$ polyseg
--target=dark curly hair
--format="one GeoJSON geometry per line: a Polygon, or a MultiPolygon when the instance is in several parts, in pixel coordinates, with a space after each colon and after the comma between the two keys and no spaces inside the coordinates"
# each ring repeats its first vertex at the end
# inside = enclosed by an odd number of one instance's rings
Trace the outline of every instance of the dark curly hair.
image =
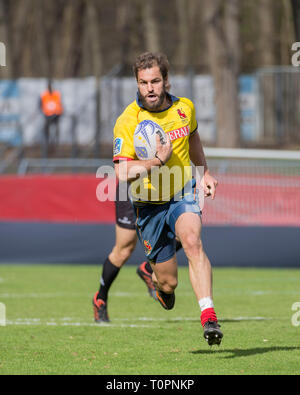
{"type": "Polygon", "coordinates": [[[169,67],[169,63],[166,55],[162,53],[158,53],[146,52],[138,56],[133,66],[133,71],[136,78],[137,80],[138,76],[138,72],[145,69],[155,67],[153,66],[158,66],[164,80],[168,77],[169,67]]]}

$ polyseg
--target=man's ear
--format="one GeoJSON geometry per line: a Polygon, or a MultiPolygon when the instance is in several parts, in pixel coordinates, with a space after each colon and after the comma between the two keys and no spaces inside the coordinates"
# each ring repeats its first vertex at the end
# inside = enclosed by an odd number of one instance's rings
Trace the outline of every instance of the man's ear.
{"type": "Polygon", "coordinates": [[[164,86],[166,91],[169,92],[171,88],[171,86],[169,82],[168,77],[164,80],[164,86]]]}

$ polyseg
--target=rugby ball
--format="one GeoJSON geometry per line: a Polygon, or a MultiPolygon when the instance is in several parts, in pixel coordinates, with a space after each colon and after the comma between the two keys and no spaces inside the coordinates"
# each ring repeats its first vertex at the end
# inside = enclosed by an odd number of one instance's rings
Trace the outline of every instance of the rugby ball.
{"type": "Polygon", "coordinates": [[[163,129],[156,123],[150,120],[144,120],[138,124],[135,130],[134,135],[134,146],[137,157],[141,160],[154,159],[156,152],[156,135],[159,135],[161,144],[166,144],[167,140],[166,135],[163,129]]]}

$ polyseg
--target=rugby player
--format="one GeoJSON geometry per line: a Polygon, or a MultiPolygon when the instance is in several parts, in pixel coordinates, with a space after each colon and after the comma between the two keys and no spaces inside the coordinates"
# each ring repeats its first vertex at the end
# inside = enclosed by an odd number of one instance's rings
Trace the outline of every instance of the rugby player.
{"type": "MultiPolygon", "coordinates": [[[[128,184],[123,182],[117,184],[115,207],[116,212],[115,241],[115,245],[103,264],[99,290],[94,294],[93,299],[94,318],[96,323],[109,322],[108,307],[108,297],[110,288],[117,277],[120,270],[134,251],[138,239],[135,226],[136,218],[134,210],[128,195],[128,184]],[[118,197],[126,194],[127,199],[123,201],[118,197]],[[126,191],[120,193],[120,189],[125,189],[126,191]]],[[[137,271],[138,276],[143,280],[147,287],[150,296],[157,300],[155,285],[152,280],[153,269],[148,261],[144,261],[138,266],[137,271]]],[[[176,250],[181,249],[181,243],[177,241],[176,250]]]]}
{"type": "MultiPolygon", "coordinates": [[[[135,224],[136,218],[133,206],[129,198],[128,191],[129,184],[126,182],[119,182],[117,185],[115,207],[116,220],[115,231],[115,245],[103,264],[102,273],[100,279],[100,289],[94,294],[92,303],[94,312],[94,319],[96,323],[110,322],[108,311],[108,297],[110,288],[117,277],[121,268],[126,262],[134,251],[138,239],[135,224]],[[126,200],[121,200],[120,196],[126,196],[126,200]]],[[[156,289],[152,279],[152,275],[153,271],[149,261],[144,261],[137,268],[137,275],[144,281],[150,296],[157,301],[156,289]]],[[[176,251],[180,250],[182,246],[178,239],[176,242],[176,251]]],[[[168,82],[165,89],[170,90],[170,84],[168,82]]]]}
{"type": "Polygon", "coordinates": [[[195,181],[192,177],[190,161],[196,166],[204,166],[203,184],[205,195],[214,198],[216,193],[217,181],[209,172],[197,126],[194,104],[188,99],[176,97],[167,92],[169,64],[166,55],[147,52],[138,57],[133,67],[137,83],[138,92],[136,100],[127,107],[117,120],[114,129],[114,159],[116,175],[121,182],[131,182],[131,197],[137,219],[136,223],[138,236],[145,249],[145,254],[153,270],[152,278],[157,289],[156,295],[163,308],[169,310],[174,307],[177,282],[176,237],[180,240],[188,259],[190,280],[201,311],[200,319],[204,330],[204,336],[209,345],[220,344],[223,335],[220,329],[214,307],[212,291],[212,271],[210,262],[204,250],[201,238],[201,214],[195,181]],[[133,140],[133,134],[138,124],[144,120],[152,120],[161,126],[167,135],[167,143],[162,145],[157,135],[157,150],[155,158],[141,161],[136,157],[133,140]],[[168,193],[159,176],[157,185],[152,184],[154,171],[158,169],[169,171],[175,167],[181,170],[181,176],[170,177],[168,193]],[[159,199],[152,198],[152,190],[159,190],[159,199]]]}
{"type": "MultiPolygon", "coordinates": [[[[130,202],[128,196],[128,188],[127,183],[118,183],[117,185],[115,206],[116,214],[115,239],[115,245],[103,264],[102,273],[100,280],[100,288],[94,295],[93,299],[94,317],[95,321],[99,323],[104,322],[109,322],[108,307],[108,297],[109,291],[121,268],[129,258],[135,248],[137,241],[137,236],[135,228],[135,215],[132,204],[130,202]],[[120,201],[119,196],[119,189],[126,188],[127,197],[127,201],[120,201]]],[[[152,268],[148,262],[144,262],[137,268],[137,273],[146,284],[150,295],[156,299],[155,291],[155,287],[152,281],[152,268]]]]}

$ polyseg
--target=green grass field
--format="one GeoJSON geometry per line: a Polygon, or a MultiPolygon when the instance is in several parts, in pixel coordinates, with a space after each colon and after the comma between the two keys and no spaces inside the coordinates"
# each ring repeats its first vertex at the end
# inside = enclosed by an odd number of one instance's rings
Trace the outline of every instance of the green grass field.
{"type": "Polygon", "coordinates": [[[214,297],[216,310],[225,336],[222,345],[211,349],[204,340],[199,318],[200,312],[189,282],[187,267],[179,269],[179,285],[176,292],[177,301],[174,310],[168,312],[148,296],[145,286],[135,273],[136,268],[132,266],[124,267],[112,287],[109,303],[110,324],[98,325],[93,322],[91,299],[98,286],[101,268],[96,266],[40,265],[0,265],[0,302],[6,306],[6,326],[0,327],[0,375],[15,374],[36,374],[173,375],[232,374],[242,375],[255,374],[300,374],[300,326],[292,325],[292,305],[300,300],[300,270],[214,269],[214,297]]]}

